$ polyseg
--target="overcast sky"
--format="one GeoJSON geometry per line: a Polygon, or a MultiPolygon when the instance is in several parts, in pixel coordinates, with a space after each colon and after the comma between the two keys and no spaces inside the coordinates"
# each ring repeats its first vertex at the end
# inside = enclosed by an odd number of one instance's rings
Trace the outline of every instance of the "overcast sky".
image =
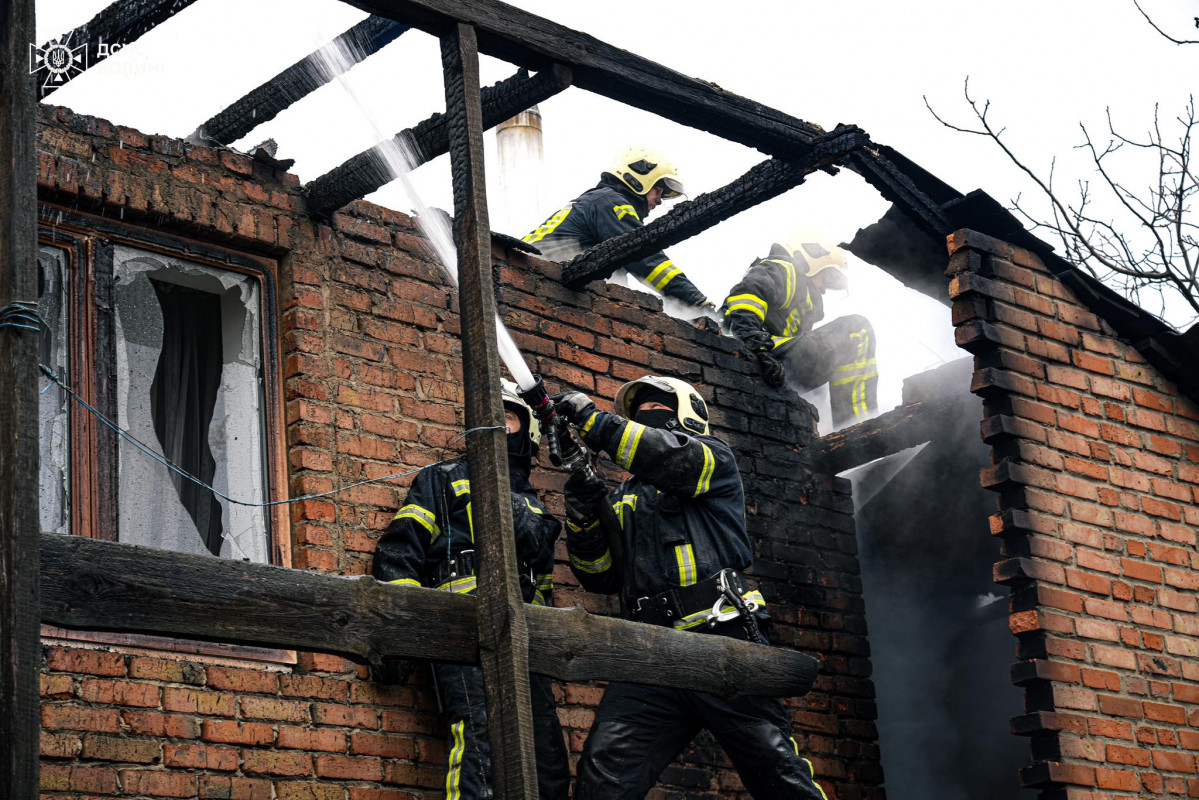
{"type": "MultiPolygon", "coordinates": [[[[967,75],[975,97],[992,100],[992,117],[1027,164],[1046,173],[1056,154],[1059,186],[1090,175],[1074,147],[1083,141],[1078,122],[1105,134],[1104,110],[1110,106],[1117,125],[1139,135],[1148,129],[1156,102],[1168,121],[1185,105],[1199,61],[1199,46],[1178,48],[1153,31],[1129,0],[1012,0],[999,4],[948,0],[833,2],[761,0],[735,5],[707,0],[655,0],[634,4],[516,0],[515,5],[831,130],[838,123],[854,123],[963,192],[980,187],[1002,202],[1032,188],[991,142],[942,128],[923,107],[925,94],[941,114],[966,126],[971,120],[961,92],[967,75]]],[[[332,0],[200,0],[123,52],[71,81],[49,101],[152,133],[186,136],[211,115],[364,17],[363,12],[332,0]]],[[[636,143],[657,147],[678,162],[690,196],[721,187],[766,157],[761,153],[573,88],[541,105],[547,176],[539,209],[492,209],[493,227],[520,236],[593,183],[617,151],[636,143]]],[[[434,39],[415,30],[245,138],[243,148],[273,136],[305,182],[444,106],[438,45],[434,39]]],[[[887,209],[875,191],[847,170],[834,177],[823,175],[668,251],[676,263],[718,303],[754,257],[799,229],[821,228],[834,241],[846,241],[887,209]]],[[[879,271],[854,259],[850,294],[828,299],[832,314],[861,311],[871,317],[879,334],[883,406],[897,403],[902,376],[965,355],[954,347],[947,306],[907,290],[879,271]]],[[[37,37],[42,43],[90,19],[108,0],[38,0],[37,37]]],[[[1177,38],[1198,38],[1199,0],[1143,0],[1142,7],[1177,38]]],[[[428,204],[452,208],[447,156],[417,169],[413,183],[428,204]]],[[[368,198],[403,211],[413,206],[397,182],[368,198]]],[[[509,76],[515,68],[485,56],[482,67],[485,85],[509,76]]],[[[487,183],[498,185],[491,161],[487,183]]]]}

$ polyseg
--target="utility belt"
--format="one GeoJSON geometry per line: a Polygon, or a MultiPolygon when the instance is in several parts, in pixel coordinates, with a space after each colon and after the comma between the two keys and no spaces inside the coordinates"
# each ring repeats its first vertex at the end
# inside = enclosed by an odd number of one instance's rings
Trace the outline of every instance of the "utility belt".
{"type": "Polygon", "coordinates": [[[630,619],[641,622],[684,630],[692,629],[704,625],[714,627],[719,623],[738,619],[742,614],[729,599],[730,592],[743,599],[746,610],[752,613],[765,606],[760,592],[749,590],[739,572],[731,568],[726,568],[692,585],[673,588],[664,592],[631,600],[628,605],[630,619]]]}
{"type": "MultiPolygon", "coordinates": [[[[456,593],[472,593],[476,587],[476,565],[475,550],[469,549],[462,551],[431,568],[426,577],[425,585],[432,588],[450,591],[456,593]]],[[[522,562],[520,566],[519,582],[525,602],[531,602],[536,590],[536,581],[531,566],[522,562]]]]}

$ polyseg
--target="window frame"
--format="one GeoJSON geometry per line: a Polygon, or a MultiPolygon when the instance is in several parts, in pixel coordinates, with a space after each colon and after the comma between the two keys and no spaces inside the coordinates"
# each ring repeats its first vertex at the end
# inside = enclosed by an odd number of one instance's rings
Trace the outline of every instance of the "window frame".
{"type": "MultiPolygon", "coordinates": [[[[262,361],[266,499],[274,502],[288,497],[285,405],[283,399],[281,316],[278,299],[278,260],[40,202],[37,244],[63,249],[67,255],[68,383],[82,398],[110,420],[116,420],[115,318],[112,247],[120,245],[244,275],[259,282],[261,307],[259,321],[262,361]]],[[[69,409],[70,453],[70,534],[114,541],[118,540],[117,436],[73,400],[69,409]]],[[[259,661],[295,663],[295,651],[224,644],[146,635],[75,631],[43,625],[42,638],[66,639],[185,653],[222,654],[259,661]]],[[[291,567],[293,554],[289,507],[282,503],[267,508],[269,565],[291,567]]]]}

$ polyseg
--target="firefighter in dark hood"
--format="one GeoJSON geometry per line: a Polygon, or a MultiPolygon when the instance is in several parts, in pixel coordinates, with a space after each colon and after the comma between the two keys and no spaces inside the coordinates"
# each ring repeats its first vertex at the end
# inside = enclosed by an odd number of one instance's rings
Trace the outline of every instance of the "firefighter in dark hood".
{"type": "Polygon", "coordinates": [[[756,355],[764,380],[776,389],[789,381],[804,392],[828,383],[834,429],[875,415],[877,404],[876,338],[870,322],[861,315],[842,316],[818,328],[813,327],[824,318],[823,295],[827,289],[847,289],[847,263],[842,249],[814,235],[806,235],[786,244],[773,244],[768,255],[754,261],[741,281],[732,288],[721,309],[727,330],[738,337],[756,355]]]}
{"type": "MultiPolygon", "coordinates": [[[[709,434],[707,406],[693,387],[678,379],[648,376],[622,386],[615,397],[615,413],[600,412],[588,396],[574,392],[555,397],[558,409],[577,427],[588,446],[605,452],[631,475],[610,497],[603,485],[575,474],[566,483],[567,546],[572,570],[586,591],[622,595],[629,618],[643,623],[764,642],[760,627],[770,624],[761,593],[749,587],[741,573],[751,565],[752,549],[745,525],[745,502],[736,456],[723,441],[709,434]],[[597,510],[605,503],[611,504],[619,524],[624,563],[615,564],[597,510]]],[[[824,793],[814,780],[811,764],[800,756],[783,703],[777,698],[742,696],[727,701],[703,692],[611,682],[600,704],[577,769],[576,800],[641,800],[664,769],[704,727],[712,732],[731,758],[748,790],[759,800],[822,800],[824,793]]]]}
{"type": "MultiPolygon", "coordinates": [[[[620,236],[643,225],[643,221],[662,200],[683,196],[684,190],[674,166],[655,151],[645,148],[633,148],[621,154],[612,167],[602,173],[598,184],[555,213],[534,231],[523,237],[523,241],[536,245],[547,258],[564,262],[605,240],[620,236]]],[[[625,269],[657,292],[692,306],[715,311],[715,306],[664,253],[659,252],[639,261],[624,265],[625,269]]]]}
{"type": "MultiPolygon", "coordinates": [[[[457,593],[474,594],[476,586],[470,480],[465,457],[425,468],[415,478],[405,502],[378,543],[372,573],[379,580],[395,584],[428,587],[457,593]]],[[[527,405],[517,395],[515,386],[504,380],[502,392],[508,438],[508,459],[516,550],[521,566],[521,585],[525,601],[537,605],[551,605],[554,549],[562,524],[546,511],[528,480],[540,439],[540,426],[527,405]]],[[[490,753],[482,671],[477,667],[437,662],[433,670],[438,692],[448,717],[447,770],[444,787],[446,800],[474,800],[493,797],[490,753]]],[[[530,684],[540,800],[566,800],[569,792],[569,763],[549,679],[533,675],[530,684]]]]}

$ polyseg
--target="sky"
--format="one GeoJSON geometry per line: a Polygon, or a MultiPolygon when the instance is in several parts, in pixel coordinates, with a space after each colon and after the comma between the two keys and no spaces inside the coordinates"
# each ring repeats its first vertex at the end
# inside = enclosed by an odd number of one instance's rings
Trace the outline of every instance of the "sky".
{"type": "MultiPolygon", "coordinates": [[[[890,145],[963,193],[980,187],[1005,205],[1018,194],[1044,209],[1029,180],[989,141],[942,127],[925,108],[925,96],[942,116],[967,128],[974,123],[962,92],[967,77],[976,100],[991,100],[991,118],[1027,165],[1046,175],[1055,156],[1058,187],[1089,176],[1078,123],[1104,135],[1109,107],[1118,130],[1144,134],[1159,103],[1164,122],[1180,112],[1192,90],[1199,46],[1177,47],[1152,30],[1130,0],[1010,0],[1004,3],[968,3],[952,0],[810,2],[806,0],[758,0],[736,7],[710,0],[652,0],[634,5],[517,0],[514,5],[830,130],[839,123],[858,124],[877,142],[890,145]]],[[[363,12],[333,0],[202,0],[51,95],[48,101],[148,132],[186,137],[205,119],[364,17],[363,12]]],[[[634,145],[654,146],[676,162],[691,197],[724,186],[767,157],[756,151],[573,87],[542,104],[545,164],[537,208],[509,208],[492,194],[492,228],[520,236],[593,184],[617,152],[634,145]]],[[[438,46],[435,38],[414,30],[233,145],[245,149],[271,136],[279,142],[279,157],[296,159],[293,171],[307,182],[371,145],[445,107],[438,46]]],[[[813,175],[805,184],[667,250],[676,264],[718,304],[753,259],[800,230],[820,230],[833,242],[845,241],[883,215],[888,205],[856,175],[844,170],[838,176],[813,175]]],[[[879,340],[880,406],[896,405],[903,377],[967,354],[954,347],[947,306],[903,287],[881,271],[851,257],[851,289],[826,297],[827,317],[862,312],[872,320],[879,340]]],[[[108,0],[37,0],[37,36],[40,44],[90,19],[108,0]]],[[[1175,38],[1198,38],[1199,0],[1143,0],[1142,7],[1175,38]]],[[[448,157],[443,156],[413,172],[414,188],[427,204],[452,210],[448,157]]],[[[397,181],[367,198],[405,212],[415,206],[397,181]]],[[[509,76],[515,67],[485,56],[480,64],[484,86],[509,76]]],[[[488,186],[498,187],[493,132],[488,134],[488,186]]],[[[1146,183],[1144,165],[1129,164],[1130,183],[1146,183]]],[[[1171,309],[1169,319],[1185,327],[1190,318],[1171,309]]]]}

